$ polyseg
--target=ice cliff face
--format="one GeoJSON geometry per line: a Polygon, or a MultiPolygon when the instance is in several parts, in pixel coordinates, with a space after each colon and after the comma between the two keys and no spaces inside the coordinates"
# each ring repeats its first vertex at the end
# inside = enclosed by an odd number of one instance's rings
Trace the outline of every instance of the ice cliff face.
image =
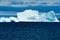
{"type": "Polygon", "coordinates": [[[17,17],[19,22],[59,22],[59,21],[56,17],[54,12],[52,11],[51,11],[47,13],[41,13],[41,15],[38,11],[34,10],[26,10],[23,12],[17,13],[17,17]]]}

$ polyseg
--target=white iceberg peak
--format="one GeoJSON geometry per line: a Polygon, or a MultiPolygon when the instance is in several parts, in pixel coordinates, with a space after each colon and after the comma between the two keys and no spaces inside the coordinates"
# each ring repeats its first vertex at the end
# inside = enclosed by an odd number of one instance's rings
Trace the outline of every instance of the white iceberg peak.
{"type": "Polygon", "coordinates": [[[30,10],[25,10],[24,12],[18,13],[17,14],[18,20],[21,21],[36,21],[37,20],[35,18],[36,18],[37,15],[38,17],[38,11],[32,10],[34,11],[30,10]],[[34,19],[35,19],[35,20],[32,20],[34,19]]]}

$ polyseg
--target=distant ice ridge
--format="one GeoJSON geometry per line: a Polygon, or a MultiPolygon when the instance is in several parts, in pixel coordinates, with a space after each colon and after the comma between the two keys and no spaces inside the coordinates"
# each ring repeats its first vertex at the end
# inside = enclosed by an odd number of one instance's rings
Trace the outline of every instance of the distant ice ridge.
{"type": "Polygon", "coordinates": [[[54,12],[52,11],[51,11],[47,13],[41,13],[41,15],[38,11],[34,10],[26,10],[23,12],[19,12],[17,13],[17,17],[19,22],[59,22],[59,21],[56,17],[54,12]]]}

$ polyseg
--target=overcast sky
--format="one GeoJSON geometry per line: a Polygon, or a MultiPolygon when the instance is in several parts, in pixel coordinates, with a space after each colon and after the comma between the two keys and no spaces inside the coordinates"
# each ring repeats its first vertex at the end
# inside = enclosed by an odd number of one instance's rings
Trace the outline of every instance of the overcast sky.
{"type": "Polygon", "coordinates": [[[0,6],[10,6],[15,7],[19,7],[32,6],[39,6],[37,5],[46,6],[54,6],[55,4],[55,6],[59,5],[60,7],[60,0],[0,0],[0,6]]]}

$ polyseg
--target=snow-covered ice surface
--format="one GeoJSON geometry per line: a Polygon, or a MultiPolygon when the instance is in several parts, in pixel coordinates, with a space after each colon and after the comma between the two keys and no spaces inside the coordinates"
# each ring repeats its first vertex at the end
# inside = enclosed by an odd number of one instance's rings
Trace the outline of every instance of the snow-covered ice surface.
{"type": "Polygon", "coordinates": [[[19,12],[17,13],[17,17],[19,22],[59,22],[59,21],[56,17],[54,12],[52,11],[51,11],[47,13],[41,13],[41,15],[38,11],[34,10],[26,10],[23,12],[19,12]]]}

